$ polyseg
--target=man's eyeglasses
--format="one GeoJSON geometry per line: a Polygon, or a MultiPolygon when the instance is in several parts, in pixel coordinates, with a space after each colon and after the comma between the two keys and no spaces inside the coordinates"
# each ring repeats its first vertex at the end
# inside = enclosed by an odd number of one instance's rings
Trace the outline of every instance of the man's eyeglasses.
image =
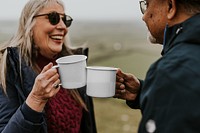
{"type": "Polygon", "coordinates": [[[140,7],[142,14],[144,14],[147,8],[147,4],[146,0],[142,0],[144,1],[139,1],[140,5],[140,7]]]}
{"type": "Polygon", "coordinates": [[[71,24],[73,20],[70,16],[64,14],[58,13],[54,11],[54,12],[49,13],[45,14],[40,14],[33,17],[33,18],[42,16],[46,16],[47,14],[50,23],[53,25],[55,25],[59,23],[60,21],[60,15],[64,17],[61,18],[64,23],[66,26],[66,27],[70,27],[71,24]]]}

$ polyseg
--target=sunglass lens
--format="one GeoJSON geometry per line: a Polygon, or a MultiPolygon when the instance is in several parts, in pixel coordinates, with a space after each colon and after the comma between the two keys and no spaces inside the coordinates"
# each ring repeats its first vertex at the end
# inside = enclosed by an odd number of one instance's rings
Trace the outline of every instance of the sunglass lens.
{"type": "Polygon", "coordinates": [[[69,21],[66,16],[62,18],[63,22],[65,23],[66,27],[70,27],[72,22],[72,19],[70,17],[69,21]]]}
{"type": "MultiPolygon", "coordinates": [[[[60,21],[60,14],[56,12],[51,12],[53,13],[49,13],[48,16],[49,22],[53,25],[55,25],[59,23],[60,21]]],[[[66,26],[66,27],[70,27],[70,26],[72,22],[72,18],[70,16],[66,15],[65,14],[63,18],[62,16],[62,20],[66,26]]]]}
{"type": "Polygon", "coordinates": [[[67,27],[70,27],[72,22],[70,19],[69,21],[65,21],[67,22],[65,23],[67,27]]]}
{"type": "Polygon", "coordinates": [[[49,22],[53,25],[55,25],[59,23],[60,19],[60,15],[56,12],[53,12],[48,15],[49,22]]]}

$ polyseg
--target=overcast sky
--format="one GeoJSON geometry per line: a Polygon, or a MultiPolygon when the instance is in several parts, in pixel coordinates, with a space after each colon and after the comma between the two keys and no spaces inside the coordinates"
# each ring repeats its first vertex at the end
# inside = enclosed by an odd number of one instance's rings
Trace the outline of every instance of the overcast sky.
{"type": "MultiPolygon", "coordinates": [[[[140,12],[138,0],[63,0],[65,4],[66,8],[66,13],[73,17],[74,19],[89,20],[120,20],[120,19],[124,20],[141,19],[142,15],[140,12]]],[[[11,19],[18,19],[20,15],[22,9],[25,4],[28,0],[1,0],[2,2],[0,5],[0,20],[11,19]]]]}

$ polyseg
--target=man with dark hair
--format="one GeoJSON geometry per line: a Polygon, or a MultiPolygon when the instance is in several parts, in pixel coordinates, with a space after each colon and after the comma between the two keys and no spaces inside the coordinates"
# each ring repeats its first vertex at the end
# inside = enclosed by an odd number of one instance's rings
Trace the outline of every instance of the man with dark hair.
{"type": "Polygon", "coordinates": [[[138,132],[141,133],[199,133],[200,131],[200,57],[200,0],[144,0],[139,2],[143,15],[143,19],[147,26],[150,33],[150,41],[153,43],[158,43],[163,44],[162,57],[152,64],[147,73],[145,80],[138,80],[134,75],[125,73],[119,69],[117,73],[116,92],[115,98],[125,99],[128,106],[135,109],[141,109],[142,117],[138,132]]]}

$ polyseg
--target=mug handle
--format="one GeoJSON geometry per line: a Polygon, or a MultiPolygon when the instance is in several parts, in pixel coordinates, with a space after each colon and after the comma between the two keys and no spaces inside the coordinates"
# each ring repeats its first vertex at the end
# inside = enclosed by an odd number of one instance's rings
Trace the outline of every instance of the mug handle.
{"type": "MultiPolygon", "coordinates": [[[[52,69],[56,69],[60,67],[57,65],[56,65],[52,67],[52,69]]],[[[62,86],[61,82],[60,84],[57,85],[62,86]]]]}

